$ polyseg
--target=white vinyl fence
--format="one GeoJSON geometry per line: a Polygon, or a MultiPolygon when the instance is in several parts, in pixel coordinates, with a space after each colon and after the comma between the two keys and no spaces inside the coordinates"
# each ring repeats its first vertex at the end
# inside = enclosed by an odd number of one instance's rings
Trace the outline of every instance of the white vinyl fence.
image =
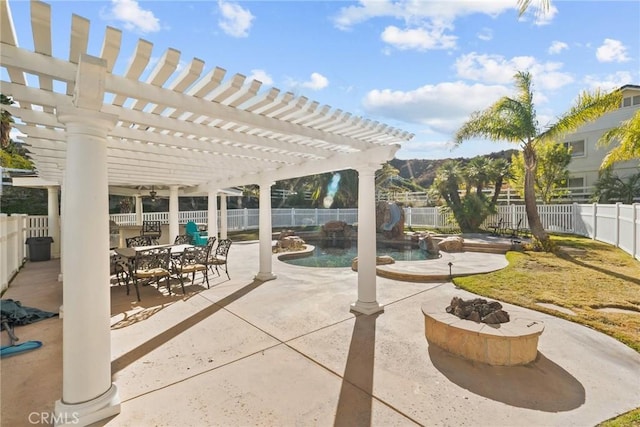
{"type": "MultiPolygon", "coordinates": [[[[541,221],[547,231],[575,234],[587,237],[614,245],[640,260],[640,204],[626,205],[618,203],[613,205],[597,204],[574,204],[557,205],[538,205],[541,221]]],[[[48,223],[47,216],[8,215],[0,213],[0,289],[4,290],[12,278],[23,264],[27,254],[25,242],[28,237],[40,237],[48,235],[48,223]]],[[[279,228],[322,225],[329,221],[338,220],[353,224],[357,222],[357,209],[314,209],[278,208],[272,210],[272,227],[279,228]]],[[[406,207],[405,212],[405,227],[422,227],[455,231],[458,227],[452,217],[441,209],[433,207],[406,207]]],[[[227,211],[227,230],[234,231],[258,229],[259,217],[259,209],[231,209],[227,211]]],[[[500,205],[497,213],[486,218],[485,225],[496,223],[501,219],[515,227],[529,228],[524,205],[500,205]]],[[[181,211],[179,215],[179,223],[192,222],[207,224],[207,211],[181,211]]],[[[136,214],[110,214],[110,219],[121,225],[136,225],[136,214]]],[[[169,212],[143,213],[143,220],[157,220],[167,223],[169,219],[169,212]]]]}
{"type": "Polygon", "coordinates": [[[28,236],[28,231],[29,217],[26,215],[14,215],[0,214],[0,291],[4,291],[8,286],[9,282],[18,272],[22,266],[26,257],[26,247],[25,242],[28,236]]]}

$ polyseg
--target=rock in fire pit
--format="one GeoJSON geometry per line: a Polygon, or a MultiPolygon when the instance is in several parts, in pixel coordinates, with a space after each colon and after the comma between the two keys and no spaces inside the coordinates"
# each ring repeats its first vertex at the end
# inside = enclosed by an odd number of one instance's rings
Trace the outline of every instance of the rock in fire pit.
{"type": "Polygon", "coordinates": [[[450,304],[446,309],[446,312],[453,314],[462,319],[489,324],[496,324],[509,322],[509,315],[506,311],[502,310],[502,306],[499,302],[495,301],[488,302],[487,300],[481,298],[477,298],[470,300],[464,300],[458,297],[453,297],[450,304]]]}

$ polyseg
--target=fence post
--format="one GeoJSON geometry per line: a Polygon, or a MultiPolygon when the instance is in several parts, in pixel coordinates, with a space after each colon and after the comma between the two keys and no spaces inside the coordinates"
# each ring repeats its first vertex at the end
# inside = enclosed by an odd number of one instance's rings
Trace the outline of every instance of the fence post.
{"type": "Polygon", "coordinates": [[[406,213],[405,215],[406,217],[407,224],[410,228],[412,225],[412,210],[411,206],[410,206],[406,208],[406,213]]]}
{"type": "Polygon", "coordinates": [[[592,239],[594,239],[595,241],[597,234],[597,203],[593,203],[593,211],[592,215],[593,225],[593,234],[592,239]]]}
{"type": "Polygon", "coordinates": [[[615,246],[619,248],[620,236],[620,208],[621,202],[617,202],[615,205],[615,219],[616,217],[615,223],[614,236],[615,242],[615,246]]]}
{"type": "Polygon", "coordinates": [[[338,208],[336,208],[336,220],[339,221],[340,219],[340,209],[338,208]]]}
{"type": "Polygon", "coordinates": [[[243,210],[243,230],[247,230],[248,228],[248,210],[249,209],[245,208],[243,210]]]}
{"type": "Polygon", "coordinates": [[[572,233],[577,234],[577,232],[576,228],[578,223],[579,223],[578,218],[578,205],[575,201],[571,206],[572,206],[572,224],[571,229],[572,233]]]}
{"type": "Polygon", "coordinates": [[[318,213],[318,208],[315,208],[315,225],[319,225],[318,222],[319,222],[318,213]]]}
{"type": "Polygon", "coordinates": [[[640,210],[640,203],[633,203],[632,206],[632,231],[633,235],[632,244],[632,256],[637,259],[640,259],[640,247],[638,247],[638,228],[637,223],[640,219],[640,215],[638,213],[640,210]]]}
{"type": "Polygon", "coordinates": [[[291,214],[291,226],[294,227],[295,227],[296,223],[295,218],[295,208],[292,207],[290,212],[291,214]]]}

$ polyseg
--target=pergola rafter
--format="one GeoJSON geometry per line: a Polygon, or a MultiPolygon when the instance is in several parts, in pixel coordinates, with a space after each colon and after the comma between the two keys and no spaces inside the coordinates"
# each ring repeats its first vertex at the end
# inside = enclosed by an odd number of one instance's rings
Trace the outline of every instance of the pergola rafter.
{"type": "MultiPolygon", "coordinates": [[[[308,173],[310,162],[325,162],[329,165],[333,156],[345,153],[363,153],[377,146],[398,144],[411,138],[409,133],[326,106],[319,107],[319,103],[271,88],[259,93],[262,84],[239,73],[225,80],[226,71],[218,66],[205,73],[205,61],[195,58],[175,76],[180,57],[179,50],[167,49],[143,82],[139,80],[149,65],[154,45],[144,40],[139,40],[132,58],[123,75],[111,74],[121,50],[122,32],[108,26],[105,32],[100,56],[106,61],[105,98],[101,111],[119,118],[117,125],[110,131],[109,138],[119,140],[119,144],[108,143],[109,164],[123,162],[123,153],[149,156],[149,162],[139,165],[141,175],[158,177],[158,187],[181,181],[180,174],[190,183],[194,169],[201,174],[200,184],[204,186],[214,182],[242,181],[242,177],[253,180],[262,172],[267,174],[278,168],[280,175],[300,176],[308,173]],[[155,173],[153,164],[181,162],[183,167],[174,167],[175,176],[163,178],[155,173]],[[161,150],[157,147],[192,150],[202,158],[195,162],[192,156],[176,156],[173,150],[161,150]],[[226,168],[218,169],[219,156],[224,156],[223,164],[232,164],[233,174],[226,168]],[[149,142],[141,154],[140,142],[149,142]],[[199,168],[200,164],[211,164],[210,168],[199,168]]],[[[16,100],[18,105],[7,108],[19,121],[18,127],[26,135],[25,142],[30,143],[31,138],[64,142],[65,132],[49,132],[40,128],[64,129],[56,116],[58,107],[72,105],[79,55],[87,53],[89,22],[75,15],[72,20],[68,60],[51,57],[51,14],[49,4],[32,2],[32,31],[36,55],[19,47],[10,26],[2,25],[2,64],[12,81],[3,83],[3,92],[16,100]],[[25,73],[38,76],[39,87],[29,87],[24,77],[25,73]],[[66,90],[61,93],[55,91],[57,81],[66,84],[66,90]]],[[[140,174],[126,174],[115,168],[109,170],[109,181],[121,183],[140,174]]],[[[48,169],[39,170],[45,180],[57,182],[61,177],[48,169]]],[[[49,152],[34,149],[32,155],[37,165],[49,152]]],[[[2,2],[3,23],[10,24],[7,2],[2,2]]]]}
{"type": "MultiPolygon", "coordinates": [[[[119,413],[120,402],[111,373],[109,285],[108,193],[136,196],[136,214],[142,223],[142,198],[151,188],[156,195],[169,198],[168,242],[179,234],[178,203],[179,195],[207,195],[207,224],[212,235],[217,236],[217,195],[239,194],[228,187],[259,184],[259,238],[258,281],[273,280],[272,259],[271,185],[278,180],[347,169],[358,170],[358,297],[350,309],[363,314],[379,313],[383,308],[376,300],[375,219],[375,171],[392,158],[401,144],[414,136],[407,132],[276,88],[264,88],[262,83],[238,73],[227,78],[227,71],[219,66],[206,71],[205,62],[197,58],[185,62],[179,50],[167,48],[152,65],[153,43],[139,39],[131,56],[123,50],[123,32],[106,26],[99,54],[88,54],[90,21],[75,15],[71,18],[68,58],[53,57],[52,31],[58,40],[64,33],[53,26],[51,6],[38,1],[30,2],[33,51],[19,46],[7,0],[0,0],[0,66],[2,70],[2,94],[13,98],[15,105],[2,107],[12,114],[38,172],[33,185],[48,187],[49,228],[61,244],[64,307],[63,374],[63,397],[55,404],[57,416],[72,414],[83,426],[119,413]],[[123,72],[116,72],[119,56],[131,57],[123,72]],[[88,334],[92,339],[90,349],[85,345],[88,334]],[[60,188],[62,207],[58,206],[60,188]]],[[[220,197],[221,239],[226,233],[226,197],[220,197]]]]}

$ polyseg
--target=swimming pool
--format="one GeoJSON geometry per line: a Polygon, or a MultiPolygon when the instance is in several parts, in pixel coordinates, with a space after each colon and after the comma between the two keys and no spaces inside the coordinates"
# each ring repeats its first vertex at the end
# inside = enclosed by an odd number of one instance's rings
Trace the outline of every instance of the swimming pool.
{"type": "MultiPolygon", "coordinates": [[[[357,256],[357,247],[355,242],[348,247],[344,248],[327,246],[321,242],[307,242],[308,244],[316,246],[314,250],[300,257],[292,257],[286,256],[279,258],[284,262],[297,266],[333,268],[342,267],[351,267],[352,260],[357,256]]],[[[437,257],[420,250],[417,246],[405,245],[390,246],[379,243],[376,252],[377,256],[390,256],[397,261],[414,261],[432,259],[437,257]]]]}

